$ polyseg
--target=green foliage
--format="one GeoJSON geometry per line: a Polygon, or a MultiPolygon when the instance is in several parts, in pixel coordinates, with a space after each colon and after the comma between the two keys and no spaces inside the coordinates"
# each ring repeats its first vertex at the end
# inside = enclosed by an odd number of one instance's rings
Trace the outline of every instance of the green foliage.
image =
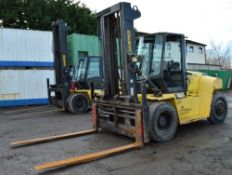
{"type": "Polygon", "coordinates": [[[96,34],[96,23],[95,14],[89,8],[84,5],[81,5],[80,2],[74,2],[74,0],[0,0],[0,19],[3,19],[4,27],[13,28],[29,29],[44,30],[51,30],[51,25],[52,21],[54,21],[58,19],[62,19],[67,22],[70,28],[69,32],[71,33],[76,32],[86,34],[96,34]]]}

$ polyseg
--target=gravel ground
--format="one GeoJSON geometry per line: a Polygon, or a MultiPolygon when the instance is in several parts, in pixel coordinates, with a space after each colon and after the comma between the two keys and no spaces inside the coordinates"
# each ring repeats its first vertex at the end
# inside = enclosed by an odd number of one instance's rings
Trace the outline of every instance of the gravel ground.
{"type": "MultiPolygon", "coordinates": [[[[142,149],[135,150],[116,155],[89,163],[51,171],[43,172],[39,174],[51,174],[72,175],[76,174],[95,175],[128,175],[143,174],[182,175],[215,174],[232,175],[232,169],[232,93],[226,93],[229,103],[229,114],[225,123],[221,125],[209,125],[206,121],[198,122],[179,127],[176,137],[172,141],[165,143],[149,143],[142,149]]],[[[0,175],[25,175],[38,174],[33,167],[35,165],[51,161],[59,160],[86,153],[98,151],[126,144],[132,141],[128,138],[107,132],[101,132],[92,135],[53,142],[14,149],[10,148],[9,143],[17,140],[26,139],[83,130],[91,128],[91,114],[79,115],[75,115],[63,112],[57,111],[53,108],[43,107],[26,107],[28,108],[0,109],[0,175]]]]}

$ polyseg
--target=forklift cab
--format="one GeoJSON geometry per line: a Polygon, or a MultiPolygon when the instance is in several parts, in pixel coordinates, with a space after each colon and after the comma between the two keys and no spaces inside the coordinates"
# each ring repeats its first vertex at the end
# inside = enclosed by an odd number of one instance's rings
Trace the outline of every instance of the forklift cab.
{"type": "Polygon", "coordinates": [[[151,34],[140,37],[138,47],[137,54],[143,58],[143,61],[140,66],[141,70],[142,76],[148,78],[157,89],[161,90],[161,92],[166,93],[186,92],[187,85],[186,84],[186,76],[185,53],[185,39],[184,35],[180,34],[166,33],[158,33],[154,34],[151,34]]]}
{"type": "Polygon", "coordinates": [[[88,56],[86,57],[82,57],[78,59],[73,70],[73,81],[75,81],[78,89],[90,89],[90,83],[93,82],[96,89],[101,89],[101,61],[100,57],[92,56],[88,56]]]}

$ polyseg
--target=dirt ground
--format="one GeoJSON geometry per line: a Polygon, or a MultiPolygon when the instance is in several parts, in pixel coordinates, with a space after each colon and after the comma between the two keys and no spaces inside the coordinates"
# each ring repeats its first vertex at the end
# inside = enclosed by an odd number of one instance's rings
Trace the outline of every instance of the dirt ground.
{"type": "MultiPolygon", "coordinates": [[[[221,125],[211,125],[204,121],[194,123],[179,127],[176,137],[171,141],[162,144],[154,143],[146,144],[144,148],[123,153],[89,163],[51,171],[43,172],[39,174],[84,175],[134,175],[138,174],[175,175],[190,175],[211,174],[232,175],[232,93],[227,93],[229,104],[229,112],[228,117],[225,123],[221,125]]],[[[42,144],[14,149],[10,148],[10,142],[19,140],[26,139],[83,130],[91,127],[91,114],[79,115],[75,115],[54,110],[55,108],[50,109],[47,107],[26,107],[28,108],[0,109],[0,175],[25,175],[38,174],[33,167],[35,165],[51,161],[59,160],[91,152],[98,151],[126,144],[133,141],[125,137],[107,132],[101,132],[92,135],[76,138],[42,144]]]]}

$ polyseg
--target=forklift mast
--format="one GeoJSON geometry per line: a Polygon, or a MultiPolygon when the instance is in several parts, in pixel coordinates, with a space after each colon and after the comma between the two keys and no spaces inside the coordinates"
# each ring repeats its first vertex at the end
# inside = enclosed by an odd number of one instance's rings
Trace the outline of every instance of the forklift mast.
{"type": "MultiPolygon", "coordinates": [[[[102,46],[101,52],[103,67],[103,75],[104,95],[95,95],[92,110],[96,112],[96,117],[98,127],[128,136],[137,139],[135,140],[141,144],[142,136],[136,132],[141,129],[140,125],[137,121],[141,121],[142,112],[144,111],[138,101],[138,97],[136,77],[138,72],[139,72],[136,64],[137,58],[134,54],[136,49],[135,46],[135,33],[133,23],[135,19],[141,17],[140,11],[135,7],[131,7],[130,3],[121,2],[102,11],[97,14],[98,33],[102,46]]],[[[145,98],[145,93],[142,93],[142,98],[145,98]]]]}
{"type": "Polygon", "coordinates": [[[135,7],[132,8],[130,3],[121,2],[117,4],[102,11],[97,14],[98,34],[102,44],[101,55],[103,60],[104,88],[105,93],[104,98],[106,100],[111,100],[120,95],[122,97],[129,98],[130,101],[137,102],[136,83],[136,74],[135,69],[136,65],[133,61],[135,50],[135,33],[133,25],[133,21],[141,16],[140,11],[135,7]]]}
{"type": "Polygon", "coordinates": [[[69,90],[71,85],[71,79],[69,65],[70,61],[69,60],[69,52],[67,46],[67,35],[68,27],[67,25],[64,21],[60,20],[56,20],[58,21],[52,23],[53,39],[53,47],[54,61],[55,79],[56,83],[55,85],[51,85],[49,84],[49,80],[47,80],[48,86],[48,91],[49,103],[65,109],[67,108],[67,98],[68,98],[70,94],[69,90]],[[51,92],[55,92],[55,96],[51,96],[51,92]]]}

